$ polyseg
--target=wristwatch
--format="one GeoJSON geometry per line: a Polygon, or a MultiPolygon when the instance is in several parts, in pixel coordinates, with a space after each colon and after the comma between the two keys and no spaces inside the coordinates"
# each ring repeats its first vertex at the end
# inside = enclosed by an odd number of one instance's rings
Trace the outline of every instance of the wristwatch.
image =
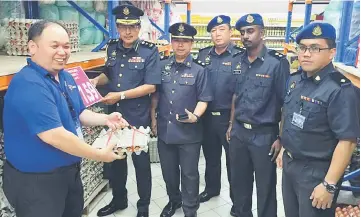
{"type": "Polygon", "coordinates": [[[124,100],[126,97],[124,92],[122,92],[120,93],[121,99],[122,100],[124,100]]]}
{"type": "Polygon", "coordinates": [[[338,187],[337,186],[333,184],[330,184],[326,181],[324,179],[322,183],[326,189],[329,193],[334,194],[338,189],[338,187]]]}

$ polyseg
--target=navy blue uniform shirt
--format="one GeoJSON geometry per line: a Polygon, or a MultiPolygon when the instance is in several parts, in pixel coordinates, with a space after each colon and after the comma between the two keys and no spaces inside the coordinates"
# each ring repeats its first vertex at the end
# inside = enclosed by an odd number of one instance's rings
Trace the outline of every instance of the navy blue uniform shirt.
{"type": "Polygon", "coordinates": [[[200,50],[198,55],[198,59],[206,64],[206,73],[209,78],[210,83],[213,95],[213,101],[208,104],[207,110],[214,111],[231,110],[232,97],[234,93],[236,84],[236,76],[232,68],[232,63],[235,60],[239,60],[239,56],[246,50],[243,48],[241,48],[231,43],[227,48],[225,52],[219,55],[215,51],[214,46],[208,47],[200,50]]]}
{"type": "Polygon", "coordinates": [[[289,63],[285,56],[273,50],[268,50],[265,46],[257,58],[251,63],[249,62],[247,52],[245,52],[238,62],[239,63],[232,64],[232,69],[237,76],[235,108],[235,119],[240,122],[245,123],[258,125],[267,124],[273,124],[277,125],[281,119],[281,109],[283,104],[285,93],[285,86],[290,74],[290,68],[289,63]]]}
{"type": "Polygon", "coordinates": [[[60,83],[56,82],[54,76],[50,75],[46,70],[28,59],[28,64],[15,75],[12,80],[5,96],[3,117],[4,123],[4,138],[5,154],[7,159],[14,167],[23,172],[48,172],[60,167],[70,165],[80,161],[81,158],[68,154],[44,142],[36,135],[55,128],[62,127],[76,135],[76,122],[79,122],[79,116],[85,108],[73,77],[67,72],[63,70],[59,72],[59,77],[60,83]],[[72,110],[68,107],[71,106],[72,110]]]}
{"type": "Polygon", "coordinates": [[[183,144],[196,143],[202,141],[202,124],[199,122],[190,124],[178,122],[176,119],[176,114],[185,114],[185,108],[192,113],[199,101],[208,102],[212,100],[212,95],[207,81],[207,77],[204,72],[204,68],[194,62],[190,54],[183,63],[176,63],[174,56],[161,61],[162,81],[161,85],[158,86],[157,91],[159,95],[157,123],[158,125],[158,135],[161,140],[168,144],[183,144]]]}
{"type": "MultiPolygon", "coordinates": [[[[145,84],[155,85],[160,84],[161,80],[160,65],[159,66],[160,58],[156,45],[145,41],[138,40],[134,43],[133,47],[128,49],[124,48],[121,41],[117,40],[113,40],[109,44],[107,51],[107,58],[105,70],[105,74],[109,80],[108,86],[110,92],[120,92],[135,88],[145,84]]],[[[123,117],[132,125],[137,127],[142,126],[146,127],[150,125],[150,95],[145,96],[133,99],[128,99],[122,100],[115,104],[112,109],[122,113],[123,117]]]]}
{"type": "Polygon", "coordinates": [[[307,159],[331,160],[336,146],[340,140],[356,140],[359,136],[360,129],[359,116],[359,106],[358,89],[345,77],[340,72],[336,71],[331,63],[312,77],[307,77],[305,72],[300,71],[292,75],[288,84],[287,89],[288,89],[283,108],[284,121],[283,130],[281,141],[284,148],[291,153],[294,158],[307,159]]]}

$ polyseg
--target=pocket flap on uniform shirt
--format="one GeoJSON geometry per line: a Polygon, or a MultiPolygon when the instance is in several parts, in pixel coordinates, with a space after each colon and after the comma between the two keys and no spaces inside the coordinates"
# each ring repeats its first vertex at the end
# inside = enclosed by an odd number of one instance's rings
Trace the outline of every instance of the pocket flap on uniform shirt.
{"type": "Polygon", "coordinates": [[[196,78],[194,77],[190,78],[192,77],[182,77],[180,78],[179,79],[179,84],[184,85],[194,85],[196,78]]]}
{"type": "Polygon", "coordinates": [[[315,103],[302,100],[301,101],[303,104],[303,110],[315,113],[316,112],[320,112],[322,109],[322,105],[317,104],[315,103]]]}
{"type": "Polygon", "coordinates": [[[271,85],[272,81],[272,79],[271,78],[263,77],[257,77],[252,79],[254,84],[254,85],[264,87],[269,87],[271,85]]]}
{"type": "Polygon", "coordinates": [[[138,63],[132,62],[134,63],[130,62],[129,65],[129,69],[138,70],[139,69],[143,69],[144,67],[144,63],[140,62],[138,63]]]}

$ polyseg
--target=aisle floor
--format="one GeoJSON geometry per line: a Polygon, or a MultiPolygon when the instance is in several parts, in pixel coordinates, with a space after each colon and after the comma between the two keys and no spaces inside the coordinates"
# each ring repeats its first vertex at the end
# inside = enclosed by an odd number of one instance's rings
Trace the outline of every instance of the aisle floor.
{"type": "MultiPolygon", "coordinates": [[[[229,212],[231,208],[231,201],[229,197],[229,184],[227,179],[227,175],[224,156],[223,154],[222,163],[222,189],[219,197],[212,198],[210,201],[201,204],[198,213],[198,217],[230,217],[229,212]]],[[[152,185],[152,198],[149,211],[150,217],[158,217],[164,207],[168,202],[168,197],[166,191],[165,184],[163,180],[160,164],[158,163],[151,163],[152,173],[152,177],[153,181],[152,185]]],[[[129,201],[128,208],[122,211],[118,211],[108,217],[136,217],[137,212],[136,207],[136,203],[138,199],[135,174],[133,164],[130,157],[128,161],[129,172],[127,185],[128,193],[128,199],[129,201]]],[[[112,198],[112,193],[110,188],[107,192],[102,192],[92,203],[90,207],[91,211],[88,217],[95,217],[98,210],[109,203],[112,198]]],[[[278,210],[278,217],[285,217],[284,213],[282,196],[281,191],[281,178],[282,170],[277,169],[278,183],[277,188],[278,210]]],[[[204,181],[205,161],[203,155],[201,155],[199,164],[200,182],[200,193],[204,190],[205,183],[204,181]]],[[[253,201],[253,211],[254,217],[257,217],[256,192],[254,186],[253,201]]],[[[184,217],[182,209],[178,209],[174,217],[184,217]]]]}

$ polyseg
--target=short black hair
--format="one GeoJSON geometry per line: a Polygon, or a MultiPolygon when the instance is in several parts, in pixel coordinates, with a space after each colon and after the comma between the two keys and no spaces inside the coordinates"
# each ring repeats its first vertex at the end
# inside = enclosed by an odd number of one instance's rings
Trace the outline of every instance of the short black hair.
{"type": "Polygon", "coordinates": [[[47,20],[40,20],[42,21],[38,21],[31,25],[28,32],[28,42],[31,40],[35,40],[35,38],[40,37],[45,28],[52,24],[56,24],[60,26],[69,34],[67,28],[62,24],[60,22],[47,20]]]}
{"type": "Polygon", "coordinates": [[[325,39],[327,44],[329,48],[336,48],[336,44],[335,40],[329,39],[325,39]]]}

